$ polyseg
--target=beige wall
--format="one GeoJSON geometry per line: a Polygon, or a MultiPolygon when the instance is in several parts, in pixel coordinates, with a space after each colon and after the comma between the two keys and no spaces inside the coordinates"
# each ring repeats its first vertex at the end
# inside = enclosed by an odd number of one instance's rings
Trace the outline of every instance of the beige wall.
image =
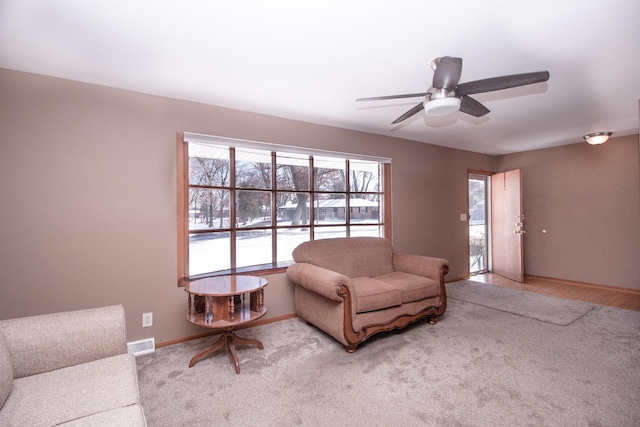
{"type": "Polygon", "coordinates": [[[640,289],[640,149],[638,135],[613,138],[604,145],[595,147],[584,143],[507,155],[499,158],[499,170],[504,171],[518,168],[522,170],[525,223],[525,270],[527,274],[622,287],[640,289]]]}
{"type": "MultiPolygon", "coordinates": [[[[176,192],[175,133],[184,131],[324,149],[392,157],[394,244],[397,250],[449,258],[452,267],[448,279],[462,278],[468,273],[467,224],[458,219],[467,209],[467,169],[500,170],[523,168],[528,231],[526,242],[526,273],[638,288],[639,168],[637,137],[619,138],[595,151],[583,144],[507,156],[495,157],[403,140],[334,128],[7,70],[0,70],[0,318],[5,318],[122,303],[126,309],[129,341],[153,336],[161,342],[203,332],[185,321],[186,296],[176,283],[176,192]],[[154,312],[154,327],[141,328],[141,313],[154,312]],[[542,227],[549,231],[544,237],[539,232],[542,227]]],[[[293,313],[292,287],[283,274],[273,274],[266,292],[267,318],[293,313]]]]}
{"type": "MultiPolygon", "coordinates": [[[[458,219],[467,209],[467,168],[495,169],[497,161],[494,157],[391,138],[233,110],[7,70],[0,70],[0,318],[5,318],[122,303],[126,310],[129,341],[153,336],[161,342],[203,332],[185,321],[186,296],[176,283],[176,192],[175,133],[184,131],[348,152],[392,157],[394,244],[398,250],[444,257],[451,261],[450,279],[466,276],[468,269],[466,224],[458,219]],[[141,314],[150,311],[155,314],[152,328],[141,328],[141,314]]],[[[266,292],[267,318],[289,314],[294,311],[291,285],[283,274],[270,275],[266,292]]]]}

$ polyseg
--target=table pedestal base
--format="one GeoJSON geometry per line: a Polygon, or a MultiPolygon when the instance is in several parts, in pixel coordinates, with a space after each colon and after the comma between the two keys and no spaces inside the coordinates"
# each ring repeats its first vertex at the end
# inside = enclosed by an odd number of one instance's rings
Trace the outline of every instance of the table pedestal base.
{"type": "Polygon", "coordinates": [[[232,331],[224,331],[218,340],[211,346],[193,356],[189,364],[190,368],[194,366],[200,358],[215,352],[220,349],[226,346],[228,347],[234,361],[236,373],[240,374],[240,366],[236,350],[234,345],[253,345],[257,346],[259,350],[263,350],[263,345],[260,341],[253,339],[247,339],[239,337],[232,331]]]}

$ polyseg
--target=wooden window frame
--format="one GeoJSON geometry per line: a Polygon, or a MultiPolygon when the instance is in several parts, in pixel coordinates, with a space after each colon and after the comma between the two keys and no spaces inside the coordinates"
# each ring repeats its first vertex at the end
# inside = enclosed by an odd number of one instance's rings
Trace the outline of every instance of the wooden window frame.
{"type": "MultiPolygon", "coordinates": [[[[177,237],[178,285],[183,286],[185,282],[193,279],[189,274],[189,236],[192,232],[189,228],[189,179],[188,150],[189,142],[184,133],[176,133],[177,186],[177,237]]],[[[276,261],[277,239],[272,240],[272,263],[270,267],[258,266],[236,268],[236,259],[235,234],[237,230],[242,230],[235,226],[235,221],[231,221],[230,227],[231,239],[231,271],[215,272],[194,276],[198,278],[226,274],[246,274],[259,275],[286,272],[286,266],[278,266],[276,261]]],[[[382,203],[382,217],[376,225],[381,226],[383,230],[385,239],[392,240],[391,215],[391,161],[379,161],[382,165],[381,187],[380,191],[366,192],[380,195],[382,203]]],[[[296,152],[308,153],[310,157],[310,189],[301,193],[309,193],[312,201],[316,194],[328,194],[314,189],[313,156],[322,155],[318,150],[309,150],[298,148],[296,152]]],[[[346,173],[346,191],[340,193],[345,195],[345,224],[347,237],[350,231],[350,194],[362,194],[358,192],[350,192],[350,174],[346,173]]],[[[290,147],[267,144],[264,150],[271,150],[272,164],[276,163],[274,147],[281,148],[277,151],[288,152],[290,147]]],[[[310,228],[310,239],[314,239],[314,228],[323,227],[314,224],[314,209],[310,208],[309,224],[304,226],[310,228]]],[[[332,155],[346,161],[347,169],[349,165],[349,159],[354,158],[352,154],[344,153],[340,156],[332,155]]],[[[230,218],[235,218],[235,203],[230,203],[230,218]]],[[[272,223],[270,227],[262,227],[273,231],[287,227],[277,226],[272,223]]],[[[274,194],[282,189],[276,189],[275,176],[271,178],[274,184],[270,190],[274,194]]],[[[230,185],[231,191],[238,190],[235,186],[235,176],[233,176],[230,185]]],[[[232,148],[230,162],[234,163],[232,148]]],[[[276,211],[275,206],[272,206],[272,216],[276,211]]],[[[272,197],[272,205],[276,203],[275,197],[272,197]]],[[[271,174],[275,175],[276,171],[273,167],[271,174]]]]}

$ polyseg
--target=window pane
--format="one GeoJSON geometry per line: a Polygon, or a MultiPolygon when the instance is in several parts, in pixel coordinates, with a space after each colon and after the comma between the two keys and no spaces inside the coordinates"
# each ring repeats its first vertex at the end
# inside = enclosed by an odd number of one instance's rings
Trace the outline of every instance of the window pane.
{"type": "Polygon", "coordinates": [[[230,171],[229,152],[227,148],[195,143],[189,143],[188,151],[189,161],[189,185],[220,186],[229,186],[229,175],[230,171]]]}
{"type": "Polygon", "coordinates": [[[346,226],[340,227],[319,227],[315,228],[314,238],[315,240],[331,238],[346,237],[346,226]]]}
{"type": "Polygon", "coordinates": [[[381,208],[380,195],[376,194],[360,194],[356,195],[351,195],[350,200],[350,223],[375,223],[380,222],[380,216],[381,208]]]}
{"type": "Polygon", "coordinates": [[[236,244],[237,248],[236,254],[237,258],[237,266],[238,268],[264,264],[272,264],[272,231],[270,230],[262,230],[240,231],[237,234],[236,244]]]}
{"type": "Polygon", "coordinates": [[[382,225],[376,225],[372,226],[354,226],[350,227],[350,237],[384,237],[384,230],[382,225]]]}
{"type": "Polygon", "coordinates": [[[338,192],[342,192],[346,191],[345,176],[346,164],[345,160],[336,158],[314,157],[314,189],[317,191],[338,192]]]}
{"type": "Polygon", "coordinates": [[[352,192],[372,192],[381,191],[381,165],[376,162],[369,162],[358,160],[351,160],[349,164],[350,168],[350,188],[352,192]]]}
{"type": "Polygon", "coordinates": [[[285,190],[308,191],[310,182],[309,173],[309,157],[300,155],[277,153],[276,164],[277,189],[285,190]]]}
{"type": "Polygon", "coordinates": [[[187,208],[179,217],[188,221],[188,236],[181,235],[181,239],[187,239],[185,258],[189,265],[179,265],[179,277],[234,273],[286,265],[292,260],[291,252],[300,244],[308,240],[352,236],[384,236],[384,223],[383,165],[375,161],[336,157],[332,154],[317,156],[313,153],[279,151],[275,146],[244,146],[225,145],[223,137],[211,143],[187,142],[188,156],[180,166],[180,177],[188,177],[185,192],[181,192],[180,209],[187,208]]]}
{"type": "Polygon", "coordinates": [[[314,202],[314,206],[315,224],[346,223],[346,217],[345,213],[346,203],[346,197],[344,194],[340,195],[330,194],[316,194],[314,202]]]}
{"type": "Polygon", "coordinates": [[[241,188],[271,189],[271,153],[266,151],[243,149],[236,149],[236,187],[241,188]]]}
{"type": "Polygon", "coordinates": [[[189,239],[189,274],[192,276],[223,270],[230,269],[230,233],[226,232],[220,232],[218,233],[190,234],[189,239]]]}
{"type": "Polygon", "coordinates": [[[276,202],[278,219],[278,225],[309,225],[309,205],[308,201],[310,196],[308,193],[298,193],[279,192],[276,194],[277,200],[276,202]]]}
{"type": "Polygon", "coordinates": [[[488,267],[487,263],[488,255],[486,213],[487,187],[486,186],[488,177],[471,175],[468,180],[469,188],[469,206],[470,210],[469,219],[469,237],[470,259],[470,274],[486,271],[488,267]]]}
{"type": "Polygon", "coordinates": [[[271,225],[271,192],[261,191],[238,190],[236,194],[236,227],[267,227],[271,225]]]}
{"type": "Polygon", "coordinates": [[[189,229],[194,230],[222,228],[229,228],[229,191],[225,190],[194,188],[189,188],[189,229]]]}
{"type": "Polygon", "coordinates": [[[310,228],[296,228],[292,229],[286,228],[288,229],[277,229],[277,262],[292,261],[292,252],[299,244],[310,240],[310,228]]]}

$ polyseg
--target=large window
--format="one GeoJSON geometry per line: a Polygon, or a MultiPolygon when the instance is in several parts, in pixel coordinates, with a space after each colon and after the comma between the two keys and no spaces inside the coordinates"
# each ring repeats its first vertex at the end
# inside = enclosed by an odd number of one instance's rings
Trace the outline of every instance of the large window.
{"type": "Polygon", "coordinates": [[[271,271],[284,268],[292,262],[291,251],[301,243],[308,240],[337,237],[366,236],[386,237],[390,239],[389,188],[390,160],[347,154],[340,154],[194,134],[178,134],[178,214],[179,281],[202,276],[264,270],[271,271]]]}

